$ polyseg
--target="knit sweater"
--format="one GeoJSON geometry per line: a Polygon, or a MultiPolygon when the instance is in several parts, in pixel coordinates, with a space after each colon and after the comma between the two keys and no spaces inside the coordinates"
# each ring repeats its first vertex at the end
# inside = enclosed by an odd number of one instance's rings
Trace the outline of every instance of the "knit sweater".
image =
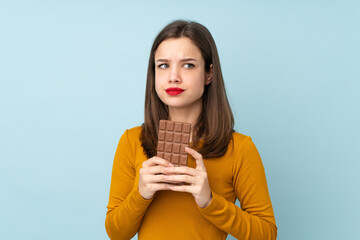
{"type": "MultiPolygon", "coordinates": [[[[125,131],[120,140],[116,151],[113,165],[109,201],[105,224],[107,233],[111,239],[130,239],[138,232],[138,239],[153,240],[200,239],[213,240],[226,239],[228,233],[238,239],[276,239],[277,231],[273,210],[269,194],[263,165],[258,152],[250,137],[235,132],[229,144],[227,151],[222,157],[205,159],[204,161],[213,198],[209,205],[203,209],[199,207],[190,193],[167,191],[159,191],[149,200],[142,198],[138,190],[139,174],[143,162],[147,160],[139,138],[142,127],[136,127],[125,131]],[[241,208],[234,204],[237,198],[240,202],[241,208]]],[[[197,163],[194,158],[189,155],[188,166],[195,168],[197,163]]]]}

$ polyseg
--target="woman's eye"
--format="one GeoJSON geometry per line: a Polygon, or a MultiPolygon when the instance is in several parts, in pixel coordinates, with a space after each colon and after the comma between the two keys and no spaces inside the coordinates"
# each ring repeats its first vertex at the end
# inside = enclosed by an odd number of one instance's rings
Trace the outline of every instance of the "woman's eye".
{"type": "Polygon", "coordinates": [[[158,65],[158,67],[159,68],[163,69],[168,68],[168,65],[166,64],[162,64],[158,65]]]}
{"type": "Polygon", "coordinates": [[[194,68],[195,66],[195,65],[190,63],[186,63],[185,66],[185,68],[194,68]]]}

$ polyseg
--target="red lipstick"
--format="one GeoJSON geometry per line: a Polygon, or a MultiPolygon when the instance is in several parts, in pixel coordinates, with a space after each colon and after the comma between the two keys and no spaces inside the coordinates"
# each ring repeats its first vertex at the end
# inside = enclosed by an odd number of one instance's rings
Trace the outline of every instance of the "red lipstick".
{"type": "Polygon", "coordinates": [[[165,90],[169,95],[177,95],[182,93],[183,91],[184,93],[184,90],[180,88],[169,88],[165,90]]]}

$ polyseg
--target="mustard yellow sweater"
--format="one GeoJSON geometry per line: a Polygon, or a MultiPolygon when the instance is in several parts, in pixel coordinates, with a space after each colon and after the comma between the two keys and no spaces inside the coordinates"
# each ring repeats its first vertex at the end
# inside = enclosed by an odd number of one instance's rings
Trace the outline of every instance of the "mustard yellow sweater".
{"type": "MultiPolygon", "coordinates": [[[[233,138],[225,155],[220,158],[204,159],[213,198],[208,207],[202,209],[198,207],[193,197],[190,193],[167,191],[158,191],[152,199],[148,200],[143,199],[138,190],[139,172],[143,163],[147,158],[143,151],[139,138],[141,127],[136,127],[125,131],[119,142],[114,159],[111,182],[109,201],[105,224],[108,235],[112,239],[130,239],[138,232],[138,240],[170,240],[175,239],[188,240],[195,240],[199,239],[212,240],[226,239],[227,235],[230,234],[238,239],[247,239],[265,240],[276,239],[277,229],[272,206],[268,191],[264,168],[258,152],[250,137],[237,133],[233,133],[233,138]],[[235,205],[236,198],[240,200],[241,208],[235,205]]],[[[190,156],[187,165],[195,168],[197,162],[190,156]]]]}

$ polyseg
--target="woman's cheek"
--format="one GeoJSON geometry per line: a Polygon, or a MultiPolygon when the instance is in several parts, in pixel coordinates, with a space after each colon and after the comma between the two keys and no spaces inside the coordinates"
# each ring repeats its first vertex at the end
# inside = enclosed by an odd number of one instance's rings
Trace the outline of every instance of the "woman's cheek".
{"type": "Polygon", "coordinates": [[[155,87],[155,91],[156,91],[158,97],[163,101],[162,93],[159,88],[155,87]]]}

